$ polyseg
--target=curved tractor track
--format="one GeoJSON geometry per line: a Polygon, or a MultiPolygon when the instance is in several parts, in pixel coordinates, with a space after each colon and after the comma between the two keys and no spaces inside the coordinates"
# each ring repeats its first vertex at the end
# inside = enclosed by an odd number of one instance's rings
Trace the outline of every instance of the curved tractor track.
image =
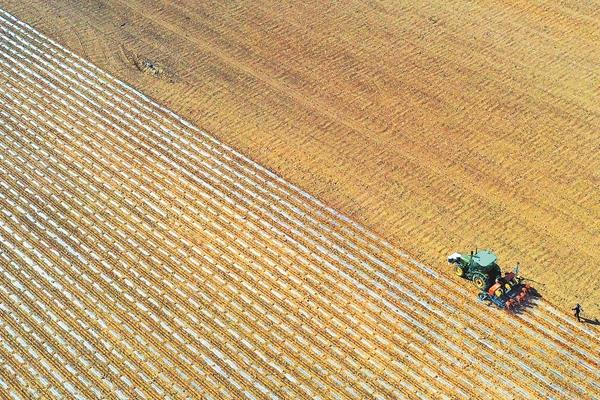
{"type": "Polygon", "coordinates": [[[597,398],[600,388],[597,333],[575,323],[540,299],[515,316],[476,303],[474,291],[446,279],[305,193],[85,61],[4,11],[0,11],[0,386],[3,397],[150,398],[491,398],[597,398]]]}

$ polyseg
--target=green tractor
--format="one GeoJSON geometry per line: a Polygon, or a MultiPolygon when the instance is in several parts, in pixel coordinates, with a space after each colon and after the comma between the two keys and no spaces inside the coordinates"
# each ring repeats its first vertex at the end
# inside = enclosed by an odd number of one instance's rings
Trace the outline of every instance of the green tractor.
{"type": "Polygon", "coordinates": [[[448,258],[448,263],[454,266],[454,271],[456,275],[471,280],[480,291],[479,298],[482,301],[488,301],[503,309],[512,310],[524,304],[532,289],[529,285],[523,283],[524,279],[518,275],[518,264],[513,272],[506,272],[503,276],[500,268],[496,262],[497,258],[495,254],[488,250],[474,251],[469,254],[453,253],[448,258]]]}
{"type": "Polygon", "coordinates": [[[501,275],[500,267],[496,263],[497,259],[496,255],[492,252],[488,250],[481,250],[468,254],[454,253],[448,257],[448,262],[455,265],[453,270],[457,276],[463,277],[472,281],[478,289],[483,290],[492,285],[495,281],[497,277],[501,275]]]}

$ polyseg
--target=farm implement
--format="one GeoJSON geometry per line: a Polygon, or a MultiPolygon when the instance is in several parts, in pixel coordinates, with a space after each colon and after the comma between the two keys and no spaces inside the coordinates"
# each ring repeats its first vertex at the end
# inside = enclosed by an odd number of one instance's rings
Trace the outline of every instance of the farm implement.
{"type": "Polygon", "coordinates": [[[494,304],[499,308],[508,310],[512,310],[525,303],[532,289],[529,284],[523,284],[524,279],[518,275],[518,265],[513,272],[506,272],[503,276],[500,268],[496,262],[497,258],[495,254],[488,250],[481,250],[468,254],[454,253],[448,257],[448,263],[454,266],[454,271],[456,275],[472,281],[476,287],[480,290],[478,297],[480,301],[488,301],[494,304]]]}

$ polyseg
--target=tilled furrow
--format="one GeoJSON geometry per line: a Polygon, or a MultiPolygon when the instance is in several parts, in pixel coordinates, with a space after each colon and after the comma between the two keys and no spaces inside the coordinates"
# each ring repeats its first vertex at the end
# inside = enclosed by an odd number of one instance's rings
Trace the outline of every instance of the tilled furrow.
{"type": "MultiPolygon", "coordinates": [[[[94,294],[96,299],[101,299],[105,298],[104,293],[110,293],[116,290],[116,298],[123,298],[119,295],[124,292],[122,288],[111,283],[105,282],[105,279],[98,279],[95,285],[90,285],[80,280],[78,280],[83,288],[84,292],[94,294]]],[[[153,324],[151,318],[141,313],[133,315],[144,321],[147,326],[153,326],[159,338],[171,337],[172,330],[166,331],[162,324],[153,324]]],[[[117,315],[123,315],[123,312],[127,313],[131,308],[127,307],[123,304],[119,303],[111,304],[110,303],[106,306],[117,315]]],[[[78,263],[78,259],[66,251],[62,251],[59,257],[52,255],[56,258],[70,261],[71,265],[81,267],[78,263]]],[[[162,350],[161,346],[157,347],[163,351],[158,351],[164,358],[156,360],[158,365],[164,364],[164,360],[174,356],[166,350],[162,350]]],[[[70,282],[64,280],[62,276],[59,277],[55,275],[54,277],[56,282],[61,282],[63,292],[70,282]]],[[[136,331],[135,327],[128,326],[126,324],[122,326],[127,328],[127,332],[131,333],[136,331]]],[[[232,382],[224,380],[220,383],[225,387],[232,382]]],[[[124,319],[129,319],[133,317],[129,315],[124,315],[124,319]]],[[[224,365],[219,368],[227,369],[227,366],[224,365]]],[[[191,353],[186,356],[194,358],[191,353]]],[[[19,229],[19,226],[14,226],[15,229],[19,229]]],[[[193,371],[186,371],[190,373],[193,375],[193,371]]],[[[76,274],[73,278],[79,278],[76,274]]],[[[87,304],[87,306],[93,306],[93,304],[87,304]]],[[[43,231],[38,233],[43,235],[43,231]]],[[[69,240],[65,236],[63,239],[69,240]]],[[[41,261],[38,265],[43,265],[41,261]]],[[[123,324],[123,318],[120,323],[123,324]]],[[[35,256],[31,255],[32,259],[35,256]]],[[[183,343],[185,348],[186,343],[183,343]]]]}
{"type": "MultiPolygon", "coordinates": [[[[72,199],[73,199],[76,197],[72,195],[67,196],[70,197],[72,199]]],[[[112,227],[108,227],[108,229],[112,228],[112,229],[116,228],[113,226],[112,227]]],[[[68,194],[65,192],[63,192],[64,195],[68,194]]],[[[77,204],[74,204],[75,207],[77,207],[77,204]]],[[[63,179],[67,179],[65,178],[63,177],[63,179]]],[[[125,215],[126,217],[126,214],[122,214],[125,215]]],[[[96,225],[98,225],[97,223],[96,225]]]]}
{"type": "MultiPolygon", "coordinates": [[[[53,283],[61,285],[57,288],[47,286],[38,298],[42,299],[50,297],[51,298],[57,298],[64,297],[67,293],[71,299],[75,297],[68,292],[65,291],[65,287],[71,283],[71,281],[67,279],[63,271],[63,275],[50,275],[53,283]]],[[[109,375],[116,374],[115,379],[117,382],[119,375],[131,368],[131,364],[128,366],[118,361],[124,357],[109,350],[99,351],[100,354],[107,355],[110,357],[111,361],[115,363],[117,367],[108,365],[111,372],[109,375]]],[[[36,255],[34,254],[30,254],[30,258],[41,261],[36,264],[38,267],[46,264],[45,261],[57,256],[50,253],[36,255]]],[[[83,293],[89,294],[95,292],[88,290],[82,293],[81,289],[79,298],[86,308],[90,307],[93,309],[98,309],[98,304],[92,301],[82,300],[84,298],[83,293]]],[[[135,374],[127,374],[133,382],[137,383],[137,386],[143,388],[148,383],[145,379],[140,378],[135,374]]],[[[71,317],[67,315],[61,310],[57,310],[52,313],[57,314],[63,318],[59,318],[54,314],[54,321],[71,321],[71,317]]],[[[89,332],[85,330],[76,330],[88,340],[96,341],[98,339],[91,337],[89,332]]],[[[67,336],[67,342],[61,343],[62,346],[68,343],[76,348],[80,344],[67,336]]],[[[47,314],[50,309],[56,308],[56,303],[49,304],[50,308],[45,307],[47,314]]],[[[118,330],[124,328],[116,323],[110,327],[118,330]]],[[[132,391],[135,389],[124,386],[125,391],[132,391]]],[[[116,314],[118,315],[119,308],[113,308],[116,314]]],[[[133,332],[133,328],[129,328],[126,332],[127,333],[133,332]]],[[[39,270],[28,271],[31,272],[39,274],[39,270]]],[[[81,318],[85,320],[86,316],[82,314],[81,318]]],[[[122,390],[118,388],[111,388],[111,390],[122,390]]],[[[93,319],[89,321],[93,324],[95,322],[93,319]]],[[[79,276],[75,274],[74,278],[79,278],[79,276]]],[[[34,293],[38,293],[37,289],[34,293]]],[[[164,361],[160,359],[156,361],[164,361]]],[[[64,330],[66,328],[60,327],[64,330]]],[[[128,347],[132,348],[129,344],[128,347]]],[[[68,330],[67,333],[71,333],[68,330]]]]}
{"type": "MultiPolygon", "coordinates": [[[[48,339],[49,343],[54,343],[53,347],[59,349],[68,346],[90,356],[96,364],[90,368],[86,364],[84,371],[94,372],[94,377],[88,376],[88,378],[96,378],[104,376],[112,376],[111,381],[106,381],[109,385],[106,390],[110,392],[124,389],[134,395],[133,388],[115,386],[114,381],[119,382],[120,371],[127,370],[126,365],[117,361],[116,366],[105,366],[99,354],[104,353],[91,343],[101,343],[97,331],[102,329],[93,318],[77,309],[77,318],[73,319],[71,314],[73,310],[69,308],[65,308],[63,303],[58,299],[64,298],[66,293],[59,288],[24,279],[21,284],[32,289],[26,293],[29,301],[25,303],[39,316],[47,315],[51,320],[51,324],[37,319],[29,321],[32,326],[43,326],[42,334],[48,339]],[[65,325],[58,325],[59,331],[55,330],[57,323],[70,320],[89,322],[87,329],[73,329],[65,332],[65,325]],[[57,332],[64,331],[67,335],[63,337],[57,332]],[[58,344],[52,340],[59,340],[58,344]],[[39,293],[37,297],[32,294],[39,293]]],[[[27,265],[19,268],[19,272],[25,276],[34,276],[40,273],[38,269],[33,269],[27,265]]],[[[114,354],[118,360],[123,359],[123,354],[115,353],[105,348],[103,352],[114,354]]],[[[37,236],[33,239],[37,241],[41,238],[37,236]]],[[[137,381],[138,385],[144,382],[137,381]]],[[[81,275],[75,277],[81,279],[81,275]]],[[[17,247],[13,244],[16,252],[17,247]]],[[[65,283],[70,284],[71,280],[65,283]]]]}
{"type": "Polygon", "coordinates": [[[479,305],[465,311],[464,304],[473,301],[470,291],[442,277],[321,202],[262,167],[0,10],[0,72],[1,76],[0,183],[0,262],[7,262],[0,285],[4,347],[0,348],[0,388],[4,382],[15,397],[34,394],[58,398],[67,394],[91,397],[110,390],[120,397],[159,397],[189,398],[202,394],[217,398],[318,397],[324,393],[342,398],[387,397],[471,397],[500,396],[593,398],[599,373],[592,330],[578,328],[543,300],[523,316],[498,315],[498,321],[488,320],[479,305]],[[89,370],[81,369],[95,360],[101,361],[89,370]]]}

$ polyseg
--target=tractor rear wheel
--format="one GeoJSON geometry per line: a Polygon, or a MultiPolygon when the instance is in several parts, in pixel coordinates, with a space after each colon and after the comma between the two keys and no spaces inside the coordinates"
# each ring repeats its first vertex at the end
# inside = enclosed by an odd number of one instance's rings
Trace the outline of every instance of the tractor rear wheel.
{"type": "Polygon", "coordinates": [[[456,276],[462,277],[464,276],[464,272],[462,268],[460,266],[456,266],[454,270],[456,276]]]}
{"type": "Polygon", "coordinates": [[[475,274],[472,280],[475,285],[478,289],[482,290],[485,288],[486,284],[486,280],[484,276],[480,274],[475,274]]]}

